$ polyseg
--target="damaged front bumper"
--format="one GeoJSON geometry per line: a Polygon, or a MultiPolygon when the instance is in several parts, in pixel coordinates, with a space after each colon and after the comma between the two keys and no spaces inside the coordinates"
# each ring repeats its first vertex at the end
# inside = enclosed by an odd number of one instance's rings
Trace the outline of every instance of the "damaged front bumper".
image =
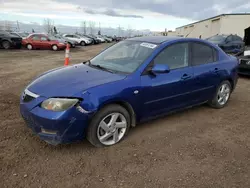
{"type": "Polygon", "coordinates": [[[76,141],[81,140],[85,137],[85,132],[91,114],[84,114],[75,107],[63,112],[57,112],[49,111],[44,109],[39,106],[37,106],[31,109],[24,103],[20,103],[20,111],[22,116],[29,128],[31,128],[34,134],[39,136],[41,140],[43,140],[48,143],[54,145],[65,143],[71,143],[76,141]]]}

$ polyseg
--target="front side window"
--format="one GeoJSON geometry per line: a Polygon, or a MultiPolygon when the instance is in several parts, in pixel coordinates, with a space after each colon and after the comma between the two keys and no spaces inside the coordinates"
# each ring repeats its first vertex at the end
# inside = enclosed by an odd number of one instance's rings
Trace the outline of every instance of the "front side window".
{"type": "Polygon", "coordinates": [[[213,50],[213,48],[205,44],[199,43],[192,43],[192,51],[191,55],[192,59],[192,65],[197,66],[195,65],[200,65],[210,63],[215,61],[215,56],[216,50],[213,50]]]}
{"type": "Polygon", "coordinates": [[[233,40],[233,36],[228,36],[226,40],[226,42],[232,42],[233,40]]]}
{"type": "Polygon", "coordinates": [[[135,71],[151,54],[157,46],[157,45],[153,44],[150,44],[137,41],[122,41],[112,46],[100,54],[95,57],[91,60],[91,65],[99,66],[97,65],[99,65],[103,67],[112,71],[114,71],[126,73],[131,73],[135,71]]]}
{"type": "Polygon", "coordinates": [[[155,59],[154,62],[154,64],[166,64],[168,65],[170,69],[175,69],[179,68],[186,67],[188,66],[189,52],[189,44],[187,43],[180,43],[176,44],[169,46],[161,52],[160,53],[155,59]]]}
{"type": "Polygon", "coordinates": [[[41,38],[37,35],[34,35],[32,38],[32,40],[39,41],[40,39],[41,38]]]}
{"type": "Polygon", "coordinates": [[[41,37],[41,40],[44,41],[48,41],[47,37],[41,37]]]}

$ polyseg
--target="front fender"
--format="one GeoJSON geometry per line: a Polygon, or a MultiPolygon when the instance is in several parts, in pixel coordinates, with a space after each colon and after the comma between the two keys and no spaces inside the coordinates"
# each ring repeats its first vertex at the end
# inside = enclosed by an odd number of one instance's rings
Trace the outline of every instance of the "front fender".
{"type": "Polygon", "coordinates": [[[104,106],[108,104],[115,103],[128,103],[133,109],[133,110],[136,114],[138,113],[140,100],[139,95],[133,92],[136,90],[140,90],[140,85],[139,87],[140,80],[136,81],[131,81],[134,79],[125,79],[123,80],[117,81],[115,82],[102,85],[89,89],[88,91],[82,92],[81,97],[83,99],[81,103],[81,107],[85,109],[86,111],[95,112],[102,108],[104,106]]]}

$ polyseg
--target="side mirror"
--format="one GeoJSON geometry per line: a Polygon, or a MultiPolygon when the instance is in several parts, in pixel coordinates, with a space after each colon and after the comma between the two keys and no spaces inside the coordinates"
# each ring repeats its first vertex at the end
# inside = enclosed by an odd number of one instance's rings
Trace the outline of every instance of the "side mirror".
{"type": "Polygon", "coordinates": [[[159,73],[157,74],[166,73],[170,72],[170,69],[168,65],[164,64],[156,64],[152,67],[151,71],[152,73],[156,74],[159,73]]]}

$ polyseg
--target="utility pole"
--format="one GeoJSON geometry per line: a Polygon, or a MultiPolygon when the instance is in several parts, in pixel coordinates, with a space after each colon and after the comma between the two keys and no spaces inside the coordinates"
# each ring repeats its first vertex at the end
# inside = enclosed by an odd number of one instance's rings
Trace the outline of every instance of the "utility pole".
{"type": "Polygon", "coordinates": [[[121,28],[119,24],[118,31],[118,37],[121,37],[121,28]]]}
{"type": "Polygon", "coordinates": [[[17,19],[17,25],[18,33],[20,30],[19,23],[17,19]]]}
{"type": "Polygon", "coordinates": [[[99,32],[101,36],[101,30],[100,21],[99,23],[99,32]]]}

